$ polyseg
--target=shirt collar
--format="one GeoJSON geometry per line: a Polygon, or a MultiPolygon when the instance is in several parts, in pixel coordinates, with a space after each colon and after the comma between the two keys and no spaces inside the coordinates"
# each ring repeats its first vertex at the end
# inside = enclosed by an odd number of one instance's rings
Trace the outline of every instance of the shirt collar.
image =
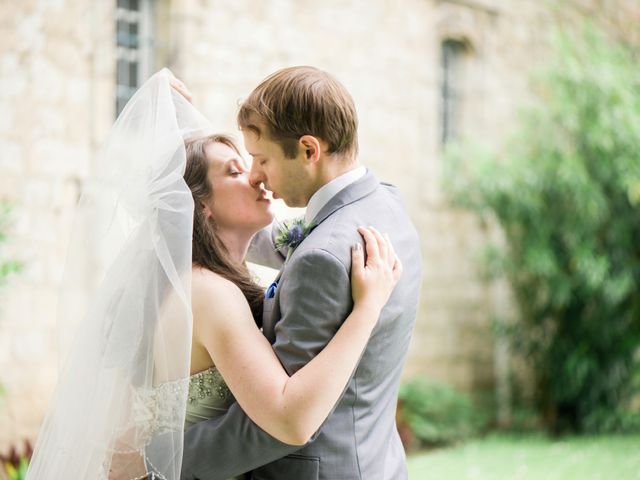
{"type": "Polygon", "coordinates": [[[337,177],[326,184],[313,194],[308,203],[305,215],[305,222],[308,224],[313,220],[325,205],[339,192],[349,185],[363,177],[366,173],[366,168],[361,166],[347,172],[337,177]]]}

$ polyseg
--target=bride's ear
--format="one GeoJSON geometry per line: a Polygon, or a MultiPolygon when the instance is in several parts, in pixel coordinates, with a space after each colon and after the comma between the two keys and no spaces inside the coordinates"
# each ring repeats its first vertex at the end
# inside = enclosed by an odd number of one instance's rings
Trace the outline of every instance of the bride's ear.
{"type": "Polygon", "coordinates": [[[205,218],[206,219],[208,220],[209,219],[213,216],[212,212],[209,206],[205,204],[201,204],[202,211],[205,218]]]}

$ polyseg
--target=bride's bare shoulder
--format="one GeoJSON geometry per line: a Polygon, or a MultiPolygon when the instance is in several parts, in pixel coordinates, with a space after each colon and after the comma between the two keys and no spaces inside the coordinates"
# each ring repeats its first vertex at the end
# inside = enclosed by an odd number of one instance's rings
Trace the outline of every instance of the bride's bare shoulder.
{"type": "Polygon", "coordinates": [[[211,271],[200,267],[194,267],[192,271],[192,302],[194,317],[203,316],[210,318],[219,314],[226,316],[232,312],[240,313],[249,307],[246,300],[240,289],[234,283],[211,271]]]}
{"type": "Polygon", "coordinates": [[[232,283],[220,275],[206,268],[198,266],[192,266],[192,281],[195,285],[195,283],[201,284],[203,283],[218,282],[225,283],[223,282],[232,283]]]}

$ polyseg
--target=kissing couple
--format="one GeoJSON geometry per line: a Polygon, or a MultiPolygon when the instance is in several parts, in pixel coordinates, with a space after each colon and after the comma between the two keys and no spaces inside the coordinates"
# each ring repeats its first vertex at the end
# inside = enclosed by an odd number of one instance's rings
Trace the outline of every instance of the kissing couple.
{"type": "Polygon", "coordinates": [[[233,137],[213,132],[207,120],[193,107],[189,90],[166,69],[155,74],[136,92],[115,123],[81,191],[64,275],[60,312],[77,333],[66,357],[27,475],[27,480],[131,480],[136,479],[197,480],[401,480],[407,478],[405,456],[395,422],[398,387],[416,316],[421,279],[420,242],[395,186],[381,182],[358,161],[357,113],[351,95],[332,75],[311,66],[280,69],[261,82],[240,105],[237,120],[250,163],[233,137]],[[280,222],[275,220],[267,190],[291,207],[306,207],[304,218],[280,222]],[[250,275],[246,260],[278,269],[277,279],[265,290],[250,275]]]}

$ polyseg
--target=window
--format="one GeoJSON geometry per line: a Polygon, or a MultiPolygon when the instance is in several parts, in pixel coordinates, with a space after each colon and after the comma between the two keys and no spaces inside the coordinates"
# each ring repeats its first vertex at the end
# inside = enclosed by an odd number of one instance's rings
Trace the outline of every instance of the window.
{"type": "Polygon", "coordinates": [[[441,43],[441,109],[440,113],[441,133],[441,143],[443,146],[460,135],[462,121],[462,110],[464,77],[463,64],[467,48],[463,42],[455,40],[448,39],[441,43]]]}
{"type": "Polygon", "coordinates": [[[152,52],[153,48],[151,7],[152,0],[117,0],[116,19],[116,116],[120,114],[125,105],[142,82],[150,75],[152,66],[152,52]]]}

